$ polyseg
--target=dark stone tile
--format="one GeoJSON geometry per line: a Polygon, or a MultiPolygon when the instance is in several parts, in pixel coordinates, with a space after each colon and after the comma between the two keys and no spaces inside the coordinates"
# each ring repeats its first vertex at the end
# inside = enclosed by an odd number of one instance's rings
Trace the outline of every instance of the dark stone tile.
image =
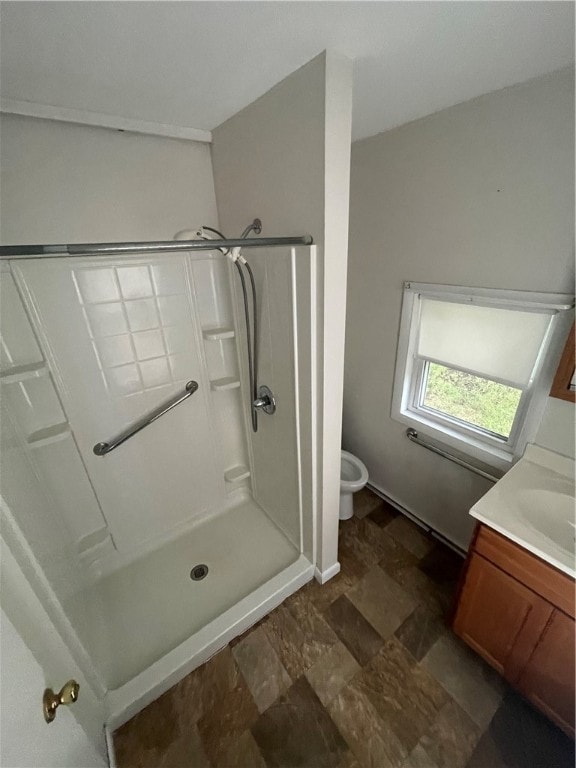
{"type": "Polygon", "coordinates": [[[258,709],[245,680],[236,664],[228,646],[202,667],[204,713],[198,722],[198,730],[206,753],[213,766],[220,762],[222,748],[225,742],[225,737],[239,734],[247,730],[258,717],[258,709]]]}
{"type": "Polygon", "coordinates": [[[341,596],[325,611],[325,616],[340,639],[362,667],[376,654],[383,644],[383,640],[379,634],[345,596],[341,596]]]}
{"type": "Polygon", "coordinates": [[[229,647],[232,649],[236,645],[241,642],[245,639],[253,632],[266,622],[268,616],[266,616],[258,621],[244,632],[234,638],[229,642],[229,647]]]}
{"type": "Polygon", "coordinates": [[[223,750],[228,745],[230,738],[235,739],[252,725],[258,718],[258,709],[244,679],[240,676],[236,685],[227,693],[226,697],[206,712],[198,722],[198,729],[205,752],[212,764],[217,765],[222,764],[223,750]]]}
{"type": "Polygon", "coordinates": [[[286,690],[291,686],[292,681],[269,641],[263,628],[259,627],[232,650],[234,658],[248,686],[259,711],[263,712],[286,690]]]}
{"type": "Polygon", "coordinates": [[[197,684],[200,690],[199,697],[201,702],[203,714],[216,709],[227,700],[230,692],[239,686],[245,684],[238,667],[233,657],[230,647],[226,647],[210,659],[193,673],[197,678],[197,684]]]}
{"type": "Polygon", "coordinates": [[[356,685],[356,677],[329,703],[327,708],[333,720],[348,743],[362,768],[402,768],[408,755],[405,748],[383,719],[378,714],[369,699],[356,685]]]}
{"type": "Polygon", "coordinates": [[[314,637],[321,639],[328,645],[336,642],[336,638],[333,631],[328,625],[312,601],[308,599],[307,595],[301,591],[299,591],[286,600],[283,604],[290,612],[295,619],[302,632],[307,636],[314,637]]]}
{"type": "Polygon", "coordinates": [[[268,618],[268,622],[264,625],[264,630],[269,641],[291,678],[295,680],[320,659],[327,649],[333,646],[337,641],[337,636],[331,627],[316,611],[311,604],[307,613],[301,604],[298,608],[299,614],[298,620],[293,613],[297,604],[293,602],[291,610],[284,604],[271,613],[268,618]]]}
{"type": "Polygon", "coordinates": [[[150,768],[189,768],[213,768],[206,755],[196,728],[187,731],[178,739],[154,761],[151,762],[150,768]]]}
{"type": "Polygon", "coordinates": [[[573,768],[575,761],[575,746],[573,741],[543,715],[535,709],[521,696],[510,690],[503,699],[490,724],[488,731],[493,749],[497,750],[503,764],[509,768],[573,768]]]}
{"type": "Polygon", "coordinates": [[[442,709],[429,730],[422,738],[419,743],[431,760],[433,764],[439,768],[464,768],[471,756],[481,736],[481,730],[455,701],[449,700],[442,709]]]}
{"type": "Polygon", "coordinates": [[[437,584],[441,586],[456,584],[464,564],[464,558],[445,545],[438,542],[430,552],[422,558],[418,566],[423,573],[437,584]]]}
{"type": "Polygon", "coordinates": [[[382,547],[382,538],[385,529],[381,528],[368,517],[361,519],[354,517],[349,520],[340,522],[339,535],[339,551],[350,555],[366,566],[370,567],[378,562],[384,554],[382,547]]]}
{"type": "Polygon", "coordinates": [[[488,730],[481,737],[468,762],[465,768],[511,768],[504,762],[499,748],[488,730]]]}
{"type": "MultiPolygon", "coordinates": [[[[199,768],[206,763],[195,723],[202,716],[204,709],[205,671],[207,664],[195,670],[136,715],[114,733],[114,740],[117,762],[120,768],[156,768],[170,765],[184,753],[196,754],[199,768]]],[[[213,666],[222,667],[221,660],[214,656],[213,666]]]]}
{"type": "Polygon", "coordinates": [[[417,602],[425,605],[431,612],[440,617],[444,617],[447,613],[452,602],[452,588],[441,586],[429,578],[421,571],[417,565],[398,567],[394,574],[393,578],[403,587],[404,591],[411,595],[417,602]]]}
{"type": "Polygon", "coordinates": [[[159,713],[155,707],[141,719],[138,715],[117,731],[114,736],[116,763],[120,768],[183,768],[183,766],[194,766],[194,768],[210,768],[197,728],[194,724],[189,724],[181,733],[176,729],[170,727],[170,722],[164,717],[152,723],[159,713]]]}
{"type": "Polygon", "coordinates": [[[384,639],[390,637],[413,611],[418,603],[399,586],[396,582],[377,565],[372,567],[360,582],[346,594],[348,599],[380,635],[384,639]]]}
{"type": "Polygon", "coordinates": [[[352,751],[348,751],[344,756],[338,766],[338,768],[363,768],[352,751]]]}
{"type": "Polygon", "coordinates": [[[306,677],[324,706],[328,705],[341,689],[345,685],[349,682],[360,669],[359,665],[342,643],[338,643],[326,652],[319,662],[306,672],[306,677]]]}
{"type": "Polygon", "coordinates": [[[398,516],[398,512],[391,505],[384,501],[382,501],[380,505],[368,515],[369,519],[376,523],[379,527],[383,528],[398,516]]]}
{"type": "MultiPolygon", "coordinates": [[[[267,768],[264,759],[261,754],[251,732],[248,730],[241,733],[236,732],[224,735],[220,738],[218,748],[218,756],[210,763],[210,768],[267,768]]],[[[193,762],[191,763],[182,763],[176,768],[205,768],[193,762]]]]}
{"type": "MultiPolygon", "coordinates": [[[[341,571],[336,578],[340,575],[347,583],[348,587],[352,586],[366,574],[370,566],[367,565],[355,555],[353,549],[345,543],[339,543],[338,558],[341,567],[341,571]]],[[[331,579],[328,584],[335,580],[331,579]]]]}
{"type": "Polygon", "coordinates": [[[333,602],[341,595],[349,591],[357,582],[360,577],[366,572],[367,568],[356,562],[347,561],[339,551],[339,560],[341,568],[340,572],[326,583],[322,585],[314,579],[299,591],[303,598],[316,608],[319,613],[323,613],[329,606],[333,602]]]}
{"type": "Polygon", "coordinates": [[[262,714],[252,728],[252,734],[265,761],[269,768],[295,766],[302,768],[337,768],[348,750],[346,743],[306,679],[301,677],[287,692],[262,714]]]}
{"type": "Polygon", "coordinates": [[[440,636],[446,629],[445,623],[436,615],[423,605],[419,605],[395,632],[395,636],[418,662],[422,659],[440,636]]]}
{"type": "Polygon", "coordinates": [[[398,515],[386,528],[386,533],[393,537],[420,560],[428,554],[434,547],[434,542],[429,533],[414,522],[405,515],[398,515]]]}
{"type": "Polygon", "coordinates": [[[114,734],[114,741],[117,763],[122,768],[143,768],[154,765],[159,755],[168,750],[181,734],[178,715],[171,692],[169,691],[155,701],[118,729],[114,734]]]}
{"type": "Polygon", "coordinates": [[[379,566],[390,576],[398,581],[396,577],[399,571],[408,567],[416,567],[419,561],[417,557],[407,549],[398,541],[384,530],[380,543],[382,551],[382,556],[379,562],[379,566]]]}
{"type": "Polygon", "coordinates": [[[430,728],[442,707],[448,702],[449,696],[439,683],[424,669],[418,664],[396,638],[390,638],[381,650],[354,679],[354,684],[357,689],[368,697],[377,713],[399,740],[408,754],[412,751],[420,739],[430,728]]]}
{"type": "Polygon", "coordinates": [[[406,761],[401,768],[438,768],[436,765],[420,744],[418,744],[410,754],[406,761]]]}
{"type": "Polygon", "coordinates": [[[354,515],[358,518],[363,518],[370,514],[375,509],[380,506],[382,500],[372,491],[366,487],[353,495],[353,503],[354,515]]]}
{"type": "Polygon", "coordinates": [[[440,636],[422,660],[421,665],[429,671],[460,706],[479,727],[482,732],[486,729],[500,705],[506,689],[506,684],[501,676],[459,638],[449,630],[440,636]]]}

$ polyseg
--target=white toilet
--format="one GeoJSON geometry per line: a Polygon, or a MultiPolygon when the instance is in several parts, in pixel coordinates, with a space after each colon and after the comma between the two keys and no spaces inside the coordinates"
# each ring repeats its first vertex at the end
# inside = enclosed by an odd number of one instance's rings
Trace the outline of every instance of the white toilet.
{"type": "Polygon", "coordinates": [[[339,520],[347,520],[353,517],[353,494],[363,488],[366,484],[368,480],[368,471],[364,464],[356,457],[348,452],[341,450],[341,472],[339,520]]]}

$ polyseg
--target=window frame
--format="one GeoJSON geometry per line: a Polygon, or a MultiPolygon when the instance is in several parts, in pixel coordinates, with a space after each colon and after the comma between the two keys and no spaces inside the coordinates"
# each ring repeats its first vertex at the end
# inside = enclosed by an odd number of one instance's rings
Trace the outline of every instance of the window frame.
{"type": "MultiPolygon", "coordinates": [[[[458,451],[499,469],[506,470],[523,453],[527,443],[534,439],[543,414],[558,358],[572,319],[573,295],[491,289],[406,282],[404,288],[392,401],[391,418],[421,432],[458,451]],[[523,388],[509,437],[504,439],[489,431],[421,404],[426,378],[427,363],[431,362],[478,376],[475,372],[417,355],[422,297],[458,303],[473,304],[549,314],[550,321],[527,385],[523,388]]],[[[518,389],[518,385],[502,379],[483,377],[518,389]]]]}

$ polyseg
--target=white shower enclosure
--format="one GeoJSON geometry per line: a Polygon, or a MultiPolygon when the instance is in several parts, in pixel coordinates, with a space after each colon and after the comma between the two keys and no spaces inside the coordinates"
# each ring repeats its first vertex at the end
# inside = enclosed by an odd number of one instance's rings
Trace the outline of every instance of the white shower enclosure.
{"type": "Polygon", "coordinates": [[[313,577],[315,552],[316,434],[316,319],[317,315],[316,246],[245,248],[243,253],[255,272],[258,298],[259,360],[258,384],[266,384],[275,394],[277,409],[273,416],[259,412],[257,433],[252,432],[243,310],[235,267],[218,251],[16,259],[1,262],[1,406],[2,534],[96,696],[103,701],[106,721],[115,728],[313,577]],[[184,393],[189,380],[199,383],[196,392],[111,452],[100,457],[92,450],[170,399],[184,393]]]}

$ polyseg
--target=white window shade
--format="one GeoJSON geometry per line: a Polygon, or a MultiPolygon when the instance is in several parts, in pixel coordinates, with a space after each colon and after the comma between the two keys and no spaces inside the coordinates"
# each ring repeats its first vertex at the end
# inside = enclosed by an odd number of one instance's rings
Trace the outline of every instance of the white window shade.
{"type": "Polygon", "coordinates": [[[456,303],[429,298],[424,296],[421,300],[420,330],[417,351],[418,355],[452,367],[460,368],[484,377],[498,379],[519,387],[527,386],[545,335],[552,318],[551,313],[533,312],[472,304],[456,303]]]}

